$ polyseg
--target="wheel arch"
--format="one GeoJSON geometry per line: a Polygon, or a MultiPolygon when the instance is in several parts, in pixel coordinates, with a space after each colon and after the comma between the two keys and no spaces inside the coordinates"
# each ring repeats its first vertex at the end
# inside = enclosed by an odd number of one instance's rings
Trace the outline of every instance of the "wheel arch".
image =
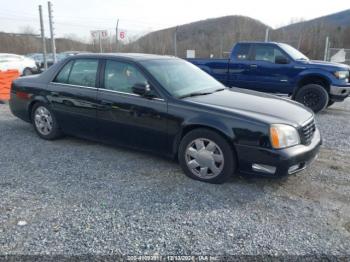
{"type": "Polygon", "coordinates": [[[28,114],[28,118],[31,123],[32,121],[32,111],[35,104],[40,103],[49,104],[48,100],[41,96],[39,96],[32,99],[32,101],[28,104],[28,108],[27,110],[28,114]]]}
{"type": "Polygon", "coordinates": [[[292,97],[293,100],[295,96],[298,91],[301,88],[306,85],[311,84],[317,84],[321,86],[329,93],[330,91],[331,80],[326,76],[321,74],[317,74],[313,73],[315,74],[310,74],[304,75],[297,81],[297,85],[293,92],[292,97]]]}
{"type": "Polygon", "coordinates": [[[195,123],[189,123],[185,125],[183,125],[180,131],[177,135],[175,141],[174,139],[173,148],[173,155],[176,159],[179,147],[179,146],[184,136],[190,132],[196,129],[208,129],[217,133],[223,137],[228,143],[233,150],[236,151],[233,144],[234,136],[235,138],[233,131],[228,129],[227,127],[221,124],[220,125],[216,125],[207,123],[202,123],[199,122],[195,123]]]}

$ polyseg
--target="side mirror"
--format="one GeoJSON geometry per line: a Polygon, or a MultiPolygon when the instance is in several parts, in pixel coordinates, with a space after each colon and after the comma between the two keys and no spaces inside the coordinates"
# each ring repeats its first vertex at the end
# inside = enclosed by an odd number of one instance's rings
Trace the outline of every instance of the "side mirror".
{"type": "Polygon", "coordinates": [[[288,64],[289,62],[289,61],[286,57],[282,56],[276,56],[275,59],[275,64],[288,64]]]}
{"type": "Polygon", "coordinates": [[[141,83],[136,83],[132,88],[133,93],[137,94],[141,96],[147,96],[151,93],[151,89],[149,84],[141,83]]]}

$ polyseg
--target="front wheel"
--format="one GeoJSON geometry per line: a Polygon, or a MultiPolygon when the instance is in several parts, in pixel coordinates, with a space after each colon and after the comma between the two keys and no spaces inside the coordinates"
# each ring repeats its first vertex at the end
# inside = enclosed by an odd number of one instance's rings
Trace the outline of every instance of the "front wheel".
{"type": "Polygon", "coordinates": [[[33,106],[31,118],[32,118],[32,122],[35,129],[35,130],[40,137],[47,140],[52,140],[57,138],[61,136],[62,134],[60,130],[57,122],[56,119],[48,105],[47,105],[43,103],[38,103],[33,106]]]}
{"type": "Polygon", "coordinates": [[[186,175],[193,179],[216,184],[225,182],[235,171],[236,167],[236,156],[233,149],[225,138],[212,130],[202,128],[200,129],[196,129],[185,135],[180,144],[178,155],[179,161],[182,168],[186,175]]]}
{"type": "Polygon", "coordinates": [[[335,102],[336,101],[329,100],[327,107],[328,107],[332,106],[335,102]]]}
{"type": "Polygon", "coordinates": [[[31,70],[32,69],[26,68],[23,70],[23,76],[28,76],[33,74],[31,70]]]}
{"type": "Polygon", "coordinates": [[[309,84],[300,88],[297,92],[295,96],[295,100],[303,104],[311,109],[316,113],[320,112],[326,108],[329,102],[329,96],[327,92],[323,86],[315,84],[309,84]]]}

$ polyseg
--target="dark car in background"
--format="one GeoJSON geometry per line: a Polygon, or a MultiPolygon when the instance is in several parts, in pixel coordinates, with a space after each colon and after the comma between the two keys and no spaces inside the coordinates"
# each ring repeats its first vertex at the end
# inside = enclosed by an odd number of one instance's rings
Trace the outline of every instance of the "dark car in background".
{"type": "Polygon", "coordinates": [[[194,179],[214,183],[223,183],[234,173],[238,172],[276,177],[288,175],[303,170],[317,155],[321,142],[320,132],[315,124],[313,111],[295,102],[252,91],[229,90],[212,77],[195,66],[181,59],[163,56],[136,54],[91,54],[72,56],[54,65],[41,75],[17,79],[12,85],[10,107],[15,116],[32,123],[38,135],[44,139],[56,139],[64,134],[77,136],[107,143],[148,151],[178,159],[185,174],[194,179]]]}
{"type": "MultiPolygon", "coordinates": [[[[35,60],[38,69],[39,68],[40,70],[38,71],[43,71],[45,67],[44,62],[44,55],[41,53],[31,53],[26,55],[26,56],[35,60]]],[[[66,52],[57,53],[56,56],[56,62],[58,62],[70,56],[76,55],[78,54],[89,53],[85,51],[64,51],[66,52]]],[[[47,66],[50,67],[54,64],[54,58],[52,53],[48,53],[46,57],[47,62],[47,66]]]]}

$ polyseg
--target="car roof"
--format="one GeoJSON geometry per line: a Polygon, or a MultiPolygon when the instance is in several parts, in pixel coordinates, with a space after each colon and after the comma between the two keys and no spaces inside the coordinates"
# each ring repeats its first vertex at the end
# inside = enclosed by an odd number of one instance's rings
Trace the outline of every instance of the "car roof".
{"type": "Polygon", "coordinates": [[[71,57],[74,58],[120,58],[135,61],[153,60],[168,59],[173,59],[177,58],[173,56],[157,55],[153,54],[135,53],[91,53],[87,54],[83,53],[85,54],[79,54],[71,57]]]}
{"type": "Polygon", "coordinates": [[[267,42],[263,41],[240,41],[237,43],[242,44],[242,43],[247,44],[275,44],[277,45],[281,43],[270,41],[267,42]]]}

